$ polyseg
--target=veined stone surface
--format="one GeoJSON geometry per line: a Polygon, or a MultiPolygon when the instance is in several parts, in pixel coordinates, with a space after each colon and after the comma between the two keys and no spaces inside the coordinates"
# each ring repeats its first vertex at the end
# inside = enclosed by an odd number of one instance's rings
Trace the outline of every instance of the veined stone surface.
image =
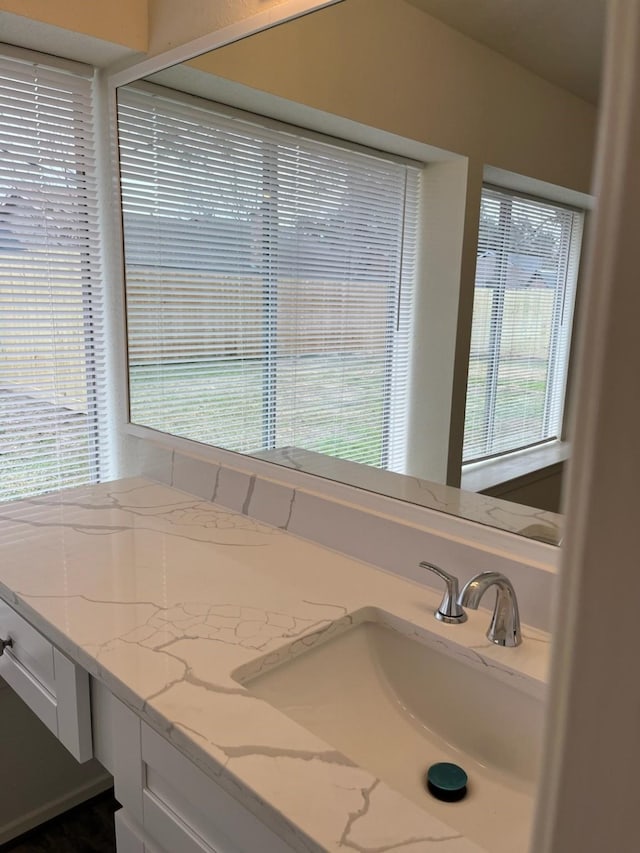
{"type": "Polygon", "coordinates": [[[401,796],[338,751],[250,693],[231,677],[234,670],[260,667],[267,654],[274,661],[316,641],[351,624],[365,610],[387,614],[397,631],[406,623],[427,642],[447,646],[447,652],[540,694],[544,692],[549,647],[547,634],[524,627],[524,644],[517,649],[501,649],[486,641],[487,613],[470,613],[466,624],[447,627],[432,618],[440,597],[433,591],[174,488],[138,478],[65,491],[0,507],[0,596],[221,784],[256,815],[268,821],[294,849],[305,851],[381,851],[469,853],[482,849],[401,796]]]}

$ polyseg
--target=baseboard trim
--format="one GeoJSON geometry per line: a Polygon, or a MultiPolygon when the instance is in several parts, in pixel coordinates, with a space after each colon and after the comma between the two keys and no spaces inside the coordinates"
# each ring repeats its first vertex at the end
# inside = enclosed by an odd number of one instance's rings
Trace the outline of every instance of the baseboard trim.
{"type": "Polygon", "coordinates": [[[0,828],[0,845],[10,841],[76,806],[109,789],[113,784],[113,778],[106,771],[98,775],[94,780],[67,792],[63,796],[49,801],[37,809],[20,816],[15,820],[5,825],[0,828]]]}

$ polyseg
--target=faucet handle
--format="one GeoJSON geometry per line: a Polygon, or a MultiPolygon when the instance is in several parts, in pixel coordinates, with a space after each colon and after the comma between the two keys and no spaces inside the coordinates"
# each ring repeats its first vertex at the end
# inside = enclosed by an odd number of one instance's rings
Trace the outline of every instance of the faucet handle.
{"type": "Polygon", "coordinates": [[[453,624],[465,622],[467,620],[467,616],[461,605],[458,602],[458,579],[434,564],[423,561],[418,565],[432,572],[446,582],[446,589],[441,602],[434,614],[437,620],[453,624]]]}

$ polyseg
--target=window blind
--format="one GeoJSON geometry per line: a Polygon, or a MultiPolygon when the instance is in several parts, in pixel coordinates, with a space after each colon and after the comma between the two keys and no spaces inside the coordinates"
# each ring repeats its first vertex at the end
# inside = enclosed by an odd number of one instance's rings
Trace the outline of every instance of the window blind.
{"type": "Polygon", "coordinates": [[[245,453],[292,446],[401,471],[405,453],[406,395],[418,208],[418,169],[309,137],[190,98],[174,99],[160,88],[126,88],[119,91],[118,104],[126,272],[131,421],[179,436],[245,453]]]}
{"type": "Polygon", "coordinates": [[[20,498],[52,489],[96,480],[99,474],[98,437],[104,370],[102,360],[103,333],[92,120],[92,79],[35,62],[0,56],[0,364],[0,499],[20,498]]]}
{"type": "Polygon", "coordinates": [[[559,437],[561,432],[574,298],[581,244],[583,213],[563,206],[485,186],[482,195],[464,436],[463,461],[468,462],[519,449],[559,437]]]}

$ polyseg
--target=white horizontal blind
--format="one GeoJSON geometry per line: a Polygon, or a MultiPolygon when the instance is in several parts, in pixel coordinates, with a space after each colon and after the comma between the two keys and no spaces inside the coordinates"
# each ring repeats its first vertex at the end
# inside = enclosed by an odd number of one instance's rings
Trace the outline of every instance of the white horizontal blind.
{"type": "Polygon", "coordinates": [[[581,244],[583,213],[562,206],[485,186],[482,196],[465,422],[463,462],[468,462],[519,449],[559,437],[561,429],[573,307],[581,244]]]}
{"type": "Polygon", "coordinates": [[[402,467],[404,457],[410,311],[415,265],[418,171],[401,164],[281,130],[193,99],[172,99],[164,90],[128,88],[119,91],[118,106],[126,269],[131,421],[226,449],[248,453],[293,446],[382,467],[402,467]]]}
{"type": "Polygon", "coordinates": [[[102,311],[93,146],[91,79],[29,61],[0,56],[0,499],[18,498],[61,487],[95,481],[99,475],[98,426],[104,372],[102,360],[102,311]]]}

